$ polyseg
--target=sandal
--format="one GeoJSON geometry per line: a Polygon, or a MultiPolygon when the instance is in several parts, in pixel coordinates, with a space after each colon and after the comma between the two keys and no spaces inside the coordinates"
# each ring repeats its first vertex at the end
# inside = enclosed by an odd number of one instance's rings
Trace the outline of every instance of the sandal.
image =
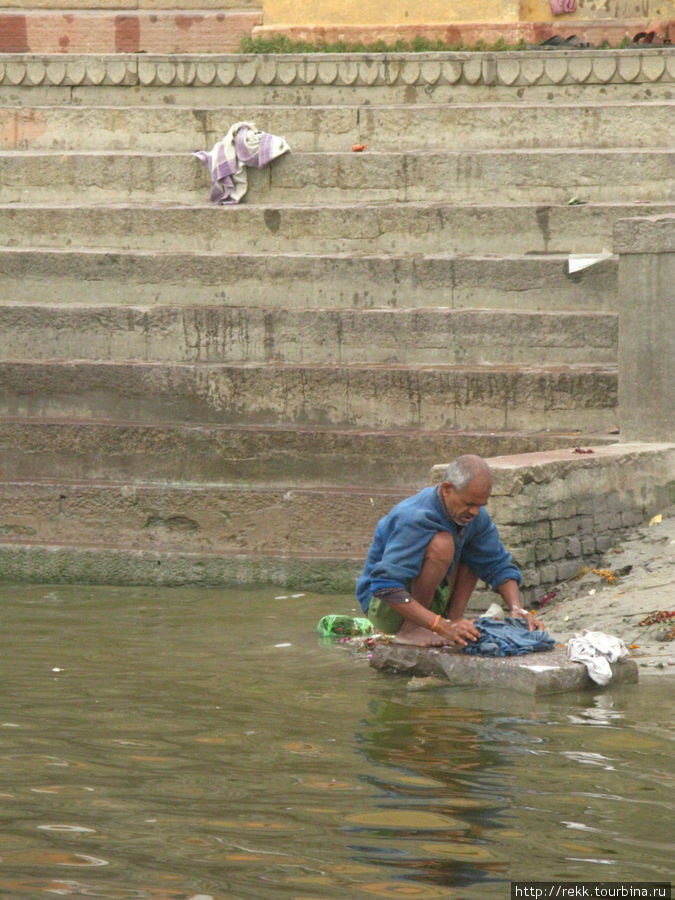
{"type": "Polygon", "coordinates": [[[575,35],[571,35],[566,38],[564,38],[559,35],[553,35],[536,46],[542,49],[582,49],[593,48],[596,46],[589,42],[583,42],[575,35]]]}
{"type": "Polygon", "coordinates": [[[671,45],[667,30],[666,35],[662,40],[658,39],[658,36],[655,31],[651,31],[647,32],[638,32],[633,38],[630,47],[649,46],[658,47],[671,45]]]}

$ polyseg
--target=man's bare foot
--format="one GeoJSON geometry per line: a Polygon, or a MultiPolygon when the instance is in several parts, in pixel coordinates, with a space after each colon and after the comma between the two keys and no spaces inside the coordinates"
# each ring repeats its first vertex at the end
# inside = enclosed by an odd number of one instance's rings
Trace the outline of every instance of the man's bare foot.
{"type": "Polygon", "coordinates": [[[423,647],[429,647],[450,646],[450,642],[439,635],[421,626],[417,626],[404,622],[399,630],[394,637],[394,642],[409,645],[423,647]]]}

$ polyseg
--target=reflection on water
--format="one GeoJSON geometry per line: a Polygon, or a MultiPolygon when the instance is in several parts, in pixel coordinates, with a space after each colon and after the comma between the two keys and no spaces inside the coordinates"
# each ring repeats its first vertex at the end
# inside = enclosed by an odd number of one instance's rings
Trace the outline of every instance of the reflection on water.
{"type": "Polygon", "coordinates": [[[540,699],[505,692],[444,688],[412,692],[403,677],[385,676],[370,669],[366,657],[320,640],[314,630],[321,615],[351,610],[352,599],[310,595],[277,599],[279,590],[184,590],[3,586],[0,741],[0,895],[20,900],[53,896],[169,900],[324,898],[507,898],[511,880],[669,880],[671,873],[672,771],[669,723],[671,690],[656,683],[540,699]]]}

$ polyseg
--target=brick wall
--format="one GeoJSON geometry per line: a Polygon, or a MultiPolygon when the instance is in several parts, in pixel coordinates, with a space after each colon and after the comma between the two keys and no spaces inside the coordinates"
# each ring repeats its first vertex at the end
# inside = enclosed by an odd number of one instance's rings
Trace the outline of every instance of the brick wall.
{"type": "Polygon", "coordinates": [[[262,10],[222,10],[209,9],[190,11],[97,9],[94,4],[91,10],[23,10],[0,7],[0,53],[66,53],[73,54],[96,53],[229,53],[238,51],[242,38],[250,36],[253,28],[262,22],[262,10]]]}

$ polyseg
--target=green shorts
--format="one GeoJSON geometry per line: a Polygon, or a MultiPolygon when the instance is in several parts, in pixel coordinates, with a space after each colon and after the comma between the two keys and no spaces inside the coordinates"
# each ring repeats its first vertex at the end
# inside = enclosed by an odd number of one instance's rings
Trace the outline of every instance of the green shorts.
{"type": "MultiPolygon", "coordinates": [[[[396,604],[392,604],[372,595],[367,614],[369,620],[377,630],[385,634],[396,634],[404,621],[402,615],[396,611],[396,604]]],[[[436,589],[431,606],[431,611],[438,614],[444,615],[450,599],[450,589],[447,583],[443,583],[436,589]]],[[[409,591],[410,584],[406,585],[409,591]]]]}

